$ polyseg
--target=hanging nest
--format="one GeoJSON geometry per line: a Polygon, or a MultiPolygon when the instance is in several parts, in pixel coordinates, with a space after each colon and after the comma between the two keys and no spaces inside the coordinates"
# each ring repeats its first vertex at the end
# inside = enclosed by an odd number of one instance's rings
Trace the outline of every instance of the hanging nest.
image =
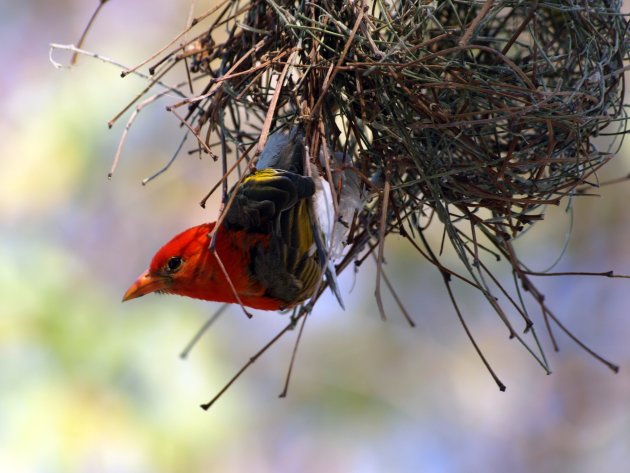
{"type": "MultiPolygon", "coordinates": [[[[540,308],[554,346],[553,325],[582,345],[556,318],[531,280],[532,275],[516,254],[510,240],[544,217],[544,207],[598,185],[596,173],[614,154],[597,148],[592,141],[604,128],[616,123],[620,134],[624,126],[624,61],[627,57],[627,20],[620,12],[622,2],[609,0],[490,1],[455,0],[433,1],[348,1],[227,0],[192,21],[190,27],[169,44],[170,51],[122,74],[135,72],[153,60],[150,70],[156,88],[178,64],[186,68],[188,78],[175,87],[158,90],[148,101],[175,92],[183,98],[167,108],[181,119],[186,135],[194,134],[198,141],[197,152],[211,154],[225,174],[211,192],[223,186],[223,194],[240,179],[274,130],[299,126],[304,129],[308,156],[330,178],[331,152],[343,152],[352,157],[350,168],[362,180],[366,204],[352,219],[346,257],[338,266],[338,272],[372,254],[377,255],[377,301],[384,316],[380,287],[383,276],[383,242],[389,234],[401,234],[440,271],[460,320],[483,358],[466,325],[451,287],[454,277],[482,292],[507,328],[545,368],[549,369],[520,290],[528,291],[540,308]],[[458,270],[447,267],[424,235],[436,226],[462,262],[458,270]],[[498,258],[508,263],[515,277],[508,289],[486,264],[498,258]],[[516,319],[524,325],[525,333],[512,327],[516,319]]],[[[614,370],[615,366],[584,347],[614,370]]]]}

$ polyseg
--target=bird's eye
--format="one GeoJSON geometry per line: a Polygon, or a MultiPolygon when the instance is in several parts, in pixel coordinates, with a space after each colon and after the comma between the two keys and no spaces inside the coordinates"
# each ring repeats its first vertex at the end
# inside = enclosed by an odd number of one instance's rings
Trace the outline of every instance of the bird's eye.
{"type": "Polygon", "coordinates": [[[176,256],[169,258],[168,262],[167,260],[166,268],[168,272],[173,273],[180,269],[181,266],[183,261],[181,257],[177,256],[176,256]]]}

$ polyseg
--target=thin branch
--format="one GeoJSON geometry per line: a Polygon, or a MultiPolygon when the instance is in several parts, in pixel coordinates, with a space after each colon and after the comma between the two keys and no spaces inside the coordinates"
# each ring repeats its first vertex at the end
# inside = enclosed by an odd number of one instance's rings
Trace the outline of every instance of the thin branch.
{"type": "Polygon", "coordinates": [[[289,385],[298,349],[302,336],[307,318],[308,318],[308,311],[305,311],[302,317],[302,322],[300,326],[296,340],[293,348],[284,386],[279,396],[281,398],[285,398],[288,392],[289,385]]]}
{"type": "Polygon", "coordinates": [[[460,322],[473,346],[484,364],[499,388],[502,392],[506,390],[506,386],[500,380],[488,362],[469,329],[460,310],[451,288],[450,278],[447,274],[443,274],[443,279],[453,306],[455,309],[460,322]]]}
{"type": "Polygon", "coordinates": [[[293,328],[293,323],[289,323],[275,336],[253,356],[242,366],[239,370],[209,402],[200,405],[201,409],[207,410],[216,402],[247,369],[262,355],[271,347],[287,332],[293,328]]]}
{"type": "MultiPolygon", "coordinates": [[[[54,67],[58,69],[68,68],[70,66],[65,66],[53,59],[53,54],[55,50],[69,51],[90,57],[115,66],[122,69],[127,68],[124,65],[112,59],[102,55],[78,48],[72,44],[65,44],[49,43],[49,60],[54,67]]],[[[155,83],[171,92],[180,96],[183,96],[182,92],[176,87],[171,86],[161,81],[155,83]]],[[[153,80],[150,76],[140,72],[135,71],[134,75],[149,81],[153,80]]]]}
{"type": "Polygon", "coordinates": [[[387,220],[387,215],[389,208],[389,202],[390,184],[388,180],[385,180],[383,191],[381,219],[379,229],[379,241],[377,263],[376,280],[375,295],[378,307],[382,320],[386,320],[387,319],[382,300],[380,284],[381,278],[383,259],[385,236],[385,232],[387,220]]]}
{"type": "MultiPolygon", "coordinates": [[[[80,48],[82,47],[86,37],[94,22],[97,16],[101,10],[104,5],[109,0],[100,0],[96,8],[88,22],[77,43],[77,47],[80,48]]],[[[76,65],[78,57],[78,52],[75,51],[71,58],[70,65],[72,66],[76,65]]]]}
{"type": "Polygon", "coordinates": [[[197,343],[202,337],[205,333],[218,319],[225,311],[231,305],[226,303],[225,303],[205,322],[195,334],[185,347],[180,354],[180,358],[186,359],[194,347],[197,343]]]}
{"type": "Polygon", "coordinates": [[[186,34],[200,21],[211,15],[230,0],[223,0],[199,17],[192,20],[189,26],[179,33],[169,42],[154,54],[143,61],[139,64],[131,68],[128,68],[121,73],[121,78],[131,73],[137,73],[137,70],[153,60],[174,44],[186,34]]]}

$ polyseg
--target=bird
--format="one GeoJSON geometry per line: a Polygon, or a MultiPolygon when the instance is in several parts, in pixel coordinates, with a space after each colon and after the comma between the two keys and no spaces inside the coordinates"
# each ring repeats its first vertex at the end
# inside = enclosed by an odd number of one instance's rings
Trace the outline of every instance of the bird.
{"type": "Polygon", "coordinates": [[[340,305],[344,307],[326,242],[332,238],[331,228],[323,229],[318,216],[333,209],[330,204],[321,205],[320,198],[327,183],[316,175],[304,176],[305,149],[302,132],[295,126],[289,133],[279,131],[270,135],[253,171],[229,191],[227,202],[231,202],[221,222],[203,223],[185,230],[174,237],[156,252],[147,270],[139,276],[123,295],[123,302],[151,293],[173,294],[209,301],[240,304],[254,309],[269,310],[283,310],[292,308],[313,296],[319,287],[324,274],[340,305]],[[210,248],[214,232],[215,246],[210,248]]]}

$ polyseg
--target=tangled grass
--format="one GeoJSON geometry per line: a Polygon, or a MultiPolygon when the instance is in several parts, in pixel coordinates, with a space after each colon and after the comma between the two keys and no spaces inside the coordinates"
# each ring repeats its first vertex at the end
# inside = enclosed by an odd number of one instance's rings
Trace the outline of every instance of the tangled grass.
{"type": "MultiPolygon", "coordinates": [[[[121,114],[135,105],[119,147],[141,108],[173,92],[182,98],[167,108],[180,119],[185,135],[170,163],[146,183],[167,169],[180,153],[188,135],[196,138],[195,152],[211,155],[224,174],[209,193],[222,189],[225,204],[228,188],[238,182],[263,148],[271,131],[300,125],[304,129],[307,154],[331,182],[335,164],[329,157],[339,151],[353,157],[345,166],[361,178],[366,204],[350,221],[346,257],[336,266],[339,273],[352,264],[357,268],[370,254],[377,257],[376,297],[382,317],[381,280],[385,282],[412,326],[414,322],[383,271],[384,242],[391,233],[401,235],[440,272],[461,323],[500,388],[504,389],[470,332],[451,286],[456,278],[481,292],[507,329],[510,337],[518,339],[548,373],[549,369],[524,292],[530,295],[556,350],[554,331],[558,329],[616,372],[617,367],[585,346],[553,313],[531,279],[536,275],[520,260],[511,241],[544,217],[545,208],[598,187],[597,171],[614,156],[614,149],[598,150],[593,141],[602,131],[622,135],[625,128],[624,73],[628,56],[627,19],[621,12],[621,0],[573,0],[521,1],[514,0],[364,1],[225,0],[190,22],[190,26],[153,57],[122,74],[138,73],[147,66],[151,78],[147,86],[121,114]],[[507,284],[491,270],[491,261],[503,260],[514,277],[507,284]],[[444,246],[450,246],[461,262],[458,268],[448,267],[441,257],[444,246]],[[164,85],[171,72],[183,68],[188,78],[175,86],[164,85]],[[436,227],[444,236],[439,248],[433,248],[425,234],[436,227]]],[[[309,312],[317,298],[296,312],[291,322],[272,343],[309,312]]],[[[609,272],[596,274],[605,277],[621,277],[609,272]]]]}

